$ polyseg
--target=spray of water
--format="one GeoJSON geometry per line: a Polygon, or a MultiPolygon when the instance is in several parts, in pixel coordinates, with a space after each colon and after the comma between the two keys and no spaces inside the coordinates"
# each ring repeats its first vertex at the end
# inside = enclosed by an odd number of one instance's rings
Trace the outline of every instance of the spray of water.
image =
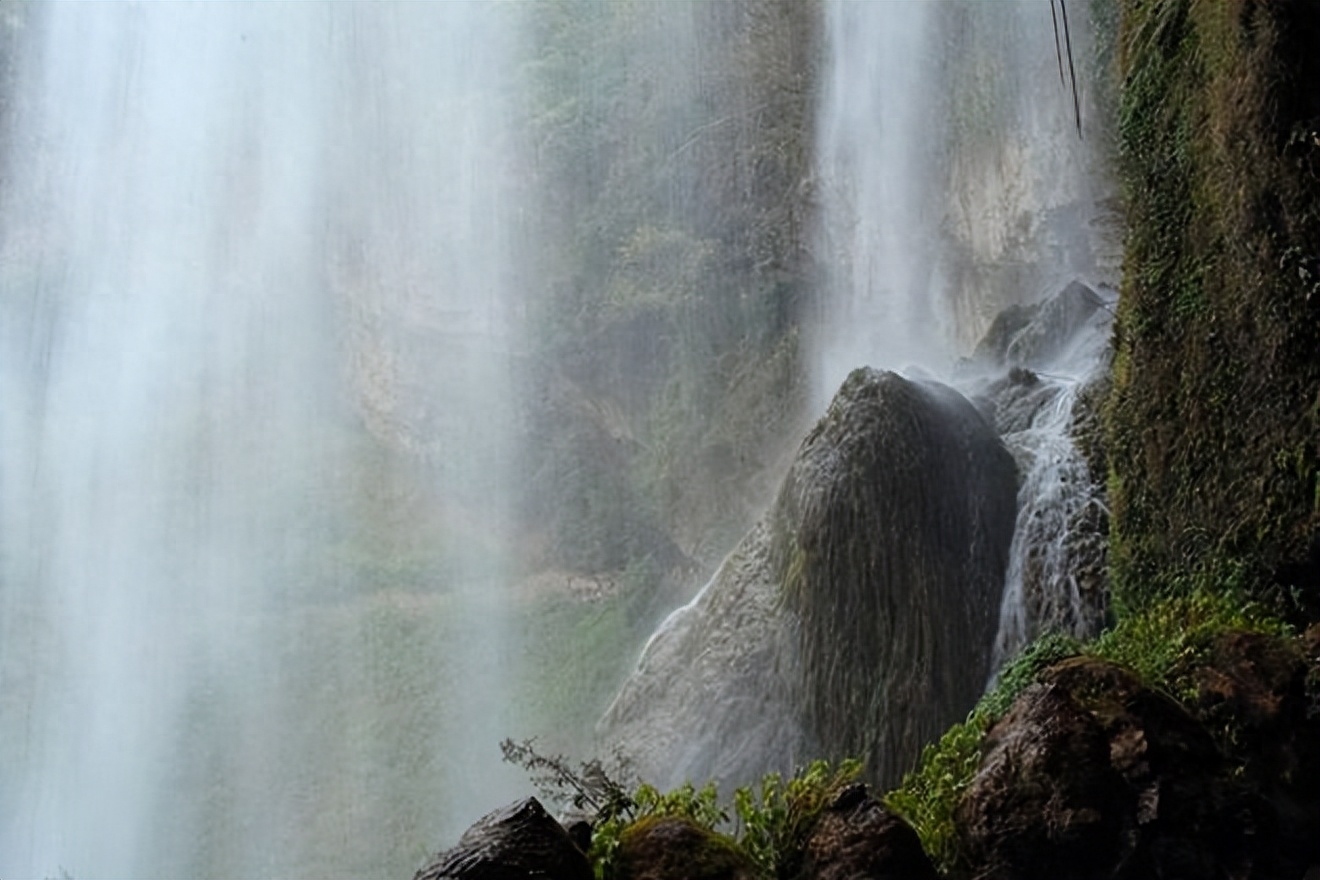
{"type": "Polygon", "coordinates": [[[325,875],[382,870],[382,851],[408,861],[503,797],[497,750],[506,649],[493,586],[501,580],[501,475],[508,460],[506,294],[516,281],[508,209],[514,149],[501,104],[508,32],[499,10],[473,5],[78,4],[29,10],[13,85],[18,100],[7,142],[0,260],[3,409],[0,437],[0,875],[13,876],[325,875]],[[429,593],[411,601],[381,590],[389,578],[365,576],[361,535],[384,530],[361,500],[392,492],[433,506],[450,549],[415,566],[429,593]],[[431,676],[404,681],[404,652],[431,676]]]}

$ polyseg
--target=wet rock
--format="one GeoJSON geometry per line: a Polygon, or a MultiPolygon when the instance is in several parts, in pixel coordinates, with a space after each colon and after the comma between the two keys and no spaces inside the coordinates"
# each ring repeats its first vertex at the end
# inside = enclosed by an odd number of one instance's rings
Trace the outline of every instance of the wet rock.
{"type": "Polygon", "coordinates": [[[1104,877],[1121,847],[1123,829],[1119,817],[1125,807],[1125,786],[1108,761],[1108,743],[1098,723],[1055,688],[1035,687],[1025,692],[986,737],[984,760],[956,813],[963,855],[986,878],[1104,877]]]}
{"type": "Polygon", "coordinates": [[[912,381],[892,373],[859,368],[848,377],[825,416],[806,437],[783,484],[772,515],[775,561],[787,609],[795,614],[803,679],[801,710],[806,728],[820,754],[858,756],[866,763],[869,779],[884,788],[894,785],[912,768],[922,748],[963,717],[981,695],[988,672],[1016,507],[1017,483],[1013,460],[983,418],[964,397],[940,383],[912,381]]]}
{"type": "Polygon", "coordinates": [[[628,827],[623,833],[616,857],[615,880],[755,880],[758,876],[754,865],[731,839],[702,827],[687,819],[676,817],[644,818],[628,827]]]}
{"type": "Polygon", "coordinates": [[[819,819],[806,844],[802,867],[797,876],[801,880],[855,880],[860,877],[869,880],[938,880],[938,875],[922,848],[916,832],[900,818],[888,812],[879,802],[868,796],[865,786],[857,785],[845,790],[819,819]]]}
{"type": "Polygon", "coordinates": [[[712,780],[724,787],[751,782],[773,769],[788,774],[807,751],[806,736],[795,707],[796,644],[789,621],[785,618],[770,560],[770,534],[763,523],[755,527],[724,562],[713,579],[692,602],[670,615],[650,638],[635,669],[599,723],[598,734],[603,750],[624,752],[640,776],[665,789],[689,780],[712,780]]]}
{"type": "Polygon", "coordinates": [[[455,847],[439,854],[415,875],[414,880],[524,880],[530,876],[550,880],[592,880],[593,872],[584,853],[576,846],[566,831],[535,798],[528,798],[490,813],[481,819],[464,833],[455,847]]]}
{"type": "Polygon", "coordinates": [[[804,441],[769,513],[747,536],[698,597],[661,625],[599,727],[606,748],[618,746],[632,759],[638,773],[664,787],[692,778],[745,785],[771,770],[789,773],[809,755],[854,755],[866,761],[872,781],[889,787],[914,765],[922,747],[964,716],[979,697],[987,676],[1016,502],[1014,463],[981,415],[961,395],[946,386],[863,368],[851,374],[822,419],[804,441]]]}
{"type": "Polygon", "coordinates": [[[1144,686],[1126,670],[1105,661],[1084,657],[1067,660],[1046,671],[987,733],[983,762],[955,813],[963,854],[979,876],[1003,880],[1035,878],[1224,878],[1250,876],[1256,835],[1264,816],[1258,804],[1234,781],[1208,732],[1176,702],[1144,686]]]}
{"type": "Polygon", "coordinates": [[[1009,364],[1040,369],[1058,360],[1098,310],[1105,305],[1104,300],[1092,289],[1079,281],[1072,281],[1059,293],[1042,303],[1032,318],[1012,339],[1005,350],[1004,359],[1009,364]]]}
{"type": "Polygon", "coordinates": [[[1258,633],[1228,631],[1217,638],[1210,653],[1211,662],[1194,672],[1197,694],[1191,710],[1208,729],[1233,731],[1224,746],[1240,769],[1241,782],[1262,800],[1270,841],[1264,856],[1279,876],[1297,876],[1307,865],[1320,863],[1320,625],[1293,641],[1258,633]]]}
{"type": "Polygon", "coordinates": [[[1014,304],[1007,307],[997,314],[985,334],[975,348],[969,366],[977,366],[982,368],[1002,365],[1006,362],[1008,350],[1015,337],[1023,331],[1040,312],[1041,306],[1037,304],[1014,304]]]}

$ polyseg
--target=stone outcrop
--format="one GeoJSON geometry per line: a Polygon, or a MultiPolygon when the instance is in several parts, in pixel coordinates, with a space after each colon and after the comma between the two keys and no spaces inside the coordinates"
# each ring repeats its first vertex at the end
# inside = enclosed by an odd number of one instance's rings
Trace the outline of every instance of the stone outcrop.
{"type": "Polygon", "coordinates": [[[922,849],[917,834],[906,822],[889,812],[876,800],[868,795],[864,786],[858,784],[843,792],[819,818],[806,843],[801,869],[797,876],[805,880],[853,880],[858,877],[873,880],[938,880],[939,875],[922,849]]]}
{"type": "Polygon", "coordinates": [[[1013,462],[979,412],[948,387],[863,368],[850,375],[819,425],[806,437],[770,512],[745,538],[698,597],[661,625],[600,725],[601,739],[631,755],[641,776],[669,786],[690,778],[745,783],[771,770],[788,771],[810,757],[851,755],[865,758],[873,781],[890,786],[915,762],[921,748],[971,708],[985,684],[1013,521],[1016,488],[1013,462]]]}
{"type": "Polygon", "coordinates": [[[535,798],[528,798],[488,814],[466,831],[454,847],[439,854],[415,875],[414,880],[526,880],[529,876],[550,880],[592,880],[593,873],[585,855],[575,844],[563,827],[551,816],[535,798]]]}
{"type": "Polygon", "coordinates": [[[616,857],[614,876],[617,880],[759,880],[756,867],[733,840],[681,817],[649,817],[637,821],[623,832],[616,857]]]}
{"type": "Polygon", "coordinates": [[[1313,711],[1316,656],[1302,657],[1290,641],[1254,633],[1230,632],[1219,637],[1210,662],[1190,673],[1198,696],[1187,706],[1148,686],[1120,666],[1091,657],[1074,657],[1045,670],[986,734],[981,764],[955,811],[962,873],[999,880],[1177,877],[1195,878],[1298,877],[1320,861],[1320,725],[1313,711]]]}
{"type": "Polygon", "coordinates": [[[1013,306],[1000,313],[970,359],[960,364],[959,373],[974,390],[973,398],[1016,458],[1021,479],[1013,552],[1006,582],[996,654],[998,662],[1006,662],[1041,632],[1061,631],[1082,639],[1098,634],[1108,600],[1107,557],[1108,511],[1104,494],[1105,465],[1097,411],[1106,389],[1104,378],[1110,361],[1112,294],[1074,280],[1053,296],[1032,306],[1013,306]]]}
{"type": "Polygon", "coordinates": [[[976,704],[986,681],[1016,507],[1016,475],[1011,457],[972,405],[954,390],[934,382],[914,382],[893,374],[861,368],[849,376],[822,420],[805,439],[783,485],[772,515],[778,580],[799,635],[803,719],[814,744],[823,755],[862,757],[870,778],[881,786],[893,786],[912,766],[921,750],[976,704]]]}

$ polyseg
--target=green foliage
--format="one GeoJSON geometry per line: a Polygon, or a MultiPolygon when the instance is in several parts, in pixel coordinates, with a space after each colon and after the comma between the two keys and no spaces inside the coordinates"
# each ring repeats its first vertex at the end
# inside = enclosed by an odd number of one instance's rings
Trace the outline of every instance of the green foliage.
{"type": "Polygon", "coordinates": [[[1185,702],[1194,698],[1196,691],[1190,672],[1210,660],[1208,654],[1216,636],[1231,630],[1265,633],[1285,637],[1291,632],[1267,607],[1253,600],[1241,589],[1228,586],[1212,589],[1196,588],[1152,602],[1141,610],[1119,620],[1118,624],[1087,646],[1086,653],[1128,667],[1148,685],[1160,689],[1185,702]]]}
{"type": "Polygon", "coordinates": [[[1012,660],[998,673],[995,686],[978,702],[977,712],[992,719],[1002,716],[1021,692],[1034,681],[1038,673],[1043,669],[1066,658],[1084,652],[1083,644],[1070,636],[1060,633],[1046,633],[1031,644],[1017,657],[1012,660]]]}
{"type": "Polygon", "coordinates": [[[553,803],[589,812],[605,822],[620,816],[634,816],[639,808],[639,803],[618,779],[621,774],[618,770],[612,776],[599,759],[592,759],[581,763],[575,768],[567,758],[561,755],[544,755],[536,751],[534,740],[517,741],[506,739],[500,743],[504,761],[519,765],[529,772],[532,780],[544,796],[553,803]]]}
{"type": "Polygon", "coordinates": [[[927,853],[940,869],[947,872],[958,864],[958,846],[953,813],[980,764],[982,738],[990,728],[1044,669],[1070,656],[1084,654],[1117,663],[1132,670],[1146,684],[1190,705],[1197,694],[1191,673],[1211,660],[1210,653],[1216,638],[1229,631],[1249,631],[1285,637],[1292,631],[1263,604],[1252,600],[1242,588],[1229,583],[1214,589],[1192,588],[1158,600],[1121,619],[1116,626],[1085,645],[1059,634],[1044,635],[1001,671],[995,687],[985,695],[964,723],[952,727],[939,741],[924,750],[917,769],[905,777],[900,787],[885,796],[885,806],[914,826],[927,853]]]}
{"type": "Polygon", "coordinates": [[[608,880],[616,875],[618,853],[630,829],[659,818],[681,818],[717,836],[720,845],[749,857],[766,877],[784,880],[796,876],[807,840],[819,816],[845,787],[860,779],[863,764],[856,760],[845,760],[836,764],[819,759],[785,781],[778,772],[766,775],[756,786],[739,787],[734,793],[732,804],[737,820],[731,829],[730,815],[713,782],[699,788],[690,783],[665,793],[646,783],[636,784],[630,792],[623,780],[629,771],[621,763],[611,770],[595,759],[574,765],[564,757],[538,754],[533,741],[502,743],[505,760],[526,768],[544,797],[550,802],[588,812],[593,818],[593,837],[588,855],[598,880],[608,880]]]}
{"type": "Polygon", "coordinates": [[[916,831],[927,854],[941,871],[947,871],[956,863],[957,845],[954,821],[954,810],[973,777],[981,758],[980,743],[992,720],[987,713],[975,709],[965,722],[952,726],[937,743],[925,747],[917,770],[907,775],[898,789],[887,794],[884,799],[885,806],[910,824],[916,831]]]}
{"type": "Polygon", "coordinates": [[[618,851],[628,830],[650,820],[673,817],[687,819],[712,832],[728,822],[728,814],[719,804],[717,788],[711,782],[698,789],[688,783],[668,793],[662,793],[651,785],[644,783],[637,786],[629,798],[627,808],[617,812],[597,815],[588,857],[598,880],[607,880],[615,876],[618,851]]]}
{"type": "Polygon", "coordinates": [[[982,698],[965,722],[952,726],[938,742],[924,748],[917,770],[905,776],[901,785],[884,797],[886,807],[906,820],[916,830],[926,852],[941,870],[948,871],[956,862],[957,848],[953,813],[980,763],[982,738],[991,725],[1006,712],[1013,701],[1035,678],[1041,670],[1052,664],[1082,651],[1082,644],[1063,634],[1049,633],[1036,640],[998,674],[995,686],[982,698]]]}
{"type": "Polygon", "coordinates": [[[845,787],[857,781],[863,769],[860,760],[843,760],[836,765],[818,759],[786,782],[776,773],[768,774],[756,787],[741,787],[734,792],[734,806],[739,824],[738,841],[767,876],[787,880],[797,875],[807,840],[821,814],[845,787]]]}
{"type": "Polygon", "coordinates": [[[1304,620],[1320,616],[1320,507],[1316,503],[1320,476],[1320,298],[1316,287],[1320,234],[1320,143],[1312,135],[1320,118],[1320,62],[1313,48],[1320,35],[1320,8],[1314,4],[1124,0],[1121,37],[1120,160],[1126,205],[1125,274],[1117,324],[1115,380],[1105,419],[1110,468],[1113,580],[1116,599],[1132,611],[1168,595],[1236,583],[1304,620]]]}

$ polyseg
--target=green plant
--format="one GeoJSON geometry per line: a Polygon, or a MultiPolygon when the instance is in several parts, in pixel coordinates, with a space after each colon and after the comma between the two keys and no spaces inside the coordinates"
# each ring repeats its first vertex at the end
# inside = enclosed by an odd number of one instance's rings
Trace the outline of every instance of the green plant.
{"type": "Polygon", "coordinates": [[[590,812],[599,821],[608,821],[621,816],[633,817],[640,806],[620,779],[626,777],[627,769],[621,759],[612,774],[600,760],[593,759],[580,763],[575,769],[565,756],[555,755],[546,756],[536,752],[534,739],[517,742],[507,738],[500,744],[504,761],[520,765],[528,771],[533,782],[547,799],[556,804],[590,812]]]}
{"type": "Polygon", "coordinates": [[[857,781],[862,771],[862,763],[856,760],[844,760],[835,765],[827,761],[817,760],[785,782],[778,773],[767,774],[757,786],[741,787],[734,792],[734,807],[738,820],[737,839],[747,853],[768,876],[787,879],[796,875],[801,863],[805,844],[820,815],[845,787],[857,781]]]}
{"type": "Polygon", "coordinates": [[[908,822],[916,831],[925,851],[939,869],[946,872],[956,863],[957,847],[954,820],[954,811],[980,763],[982,738],[993,720],[988,713],[978,709],[973,711],[965,722],[952,726],[937,743],[925,747],[917,770],[905,776],[899,788],[887,794],[882,801],[888,809],[908,822]]]}
{"type": "Polygon", "coordinates": [[[1120,620],[1114,628],[1105,632],[1086,648],[1086,653],[1129,667],[1146,683],[1186,703],[1196,695],[1195,685],[1190,676],[1193,670],[1206,662],[1215,637],[1229,630],[1241,630],[1287,637],[1291,630],[1262,604],[1254,600],[1242,589],[1230,585],[1217,588],[1191,587],[1188,592],[1165,597],[1120,620]]]}
{"type": "Polygon", "coordinates": [[[741,787],[734,792],[732,804],[737,820],[734,826],[713,782],[698,788],[689,782],[666,793],[647,783],[637,783],[630,792],[621,780],[627,772],[626,766],[608,769],[597,759],[574,766],[565,757],[540,755],[531,740],[519,743],[506,739],[501,745],[506,760],[526,768],[547,801],[589,812],[593,818],[592,842],[587,855],[598,880],[608,880],[616,875],[619,851],[630,828],[661,818],[682,818],[717,836],[719,847],[733,848],[749,857],[769,879],[795,877],[802,860],[805,844],[820,815],[845,787],[859,780],[863,767],[859,760],[815,761],[785,781],[779,773],[767,774],[757,785],[741,787]]]}

